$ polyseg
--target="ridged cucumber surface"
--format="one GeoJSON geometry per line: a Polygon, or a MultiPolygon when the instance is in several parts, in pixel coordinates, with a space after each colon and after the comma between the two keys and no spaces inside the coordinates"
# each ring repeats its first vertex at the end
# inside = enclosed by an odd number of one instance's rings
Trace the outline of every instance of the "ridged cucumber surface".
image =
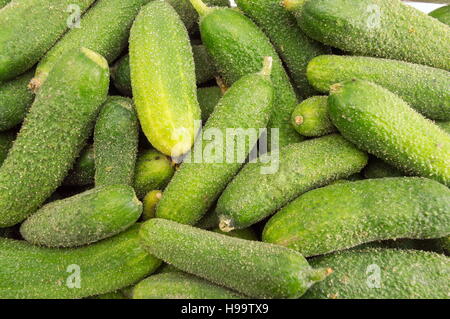
{"type": "Polygon", "coordinates": [[[12,146],[13,142],[16,138],[16,134],[12,132],[1,132],[0,135],[0,167],[6,158],[8,153],[12,146]]]}
{"type": "Polygon", "coordinates": [[[79,157],[63,182],[63,185],[68,186],[82,186],[93,185],[95,181],[95,158],[93,145],[87,145],[81,152],[79,157]]]}
{"type": "Polygon", "coordinates": [[[292,114],[291,120],[292,124],[299,134],[310,137],[320,137],[337,131],[329,117],[327,104],[328,96],[313,96],[313,97],[306,99],[297,106],[292,114]]]}
{"type": "Polygon", "coordinates": [[[429,15],[445,24],[450,25],[450,5],[449,5],[442,7],[435,10],[429,13],[429,15]]]}

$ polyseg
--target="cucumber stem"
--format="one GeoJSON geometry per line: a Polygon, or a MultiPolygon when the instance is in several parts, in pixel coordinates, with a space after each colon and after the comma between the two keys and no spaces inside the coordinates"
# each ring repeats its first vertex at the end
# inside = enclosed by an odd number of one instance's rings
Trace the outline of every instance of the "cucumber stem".
{"type": "Polygon", "coordinates": [[[321,268],[317,269],[312,269],[309,274],[308,277],[313,283],[322,281],[331,274],[333,273],[333,270],[330,268],[321,268]]]}
{"type": "Polygon", "coordinates": [[[294,11],[298,9],[299,8],[304,5],[304,3],[308,0],[283,0],[283,1],[282,5],[289,11],[294,11]]]}
{"type": "Polygon", "coordinates": [[[213,9],[209,7],[201,0],[190,0],[191,3],[194,8],[201,17],[205,16],[211,12],[212,10],[213,9]]]}
{"type": "Polygon", "coordinates": [[[299,115],[300,116],[296,116],[295,119],[295,124],[298,125],[302,125],[304,123],[304,119],[303,117],[299,115]]]}
{"type": "Polygon", "coordinates": [[[273,61],[273,57],[271,56],[265,56],[264,59],[263,63],[263,67],[260,73],[262,75],[268,77],[270,77],[272,71],[273,61]]]}
{"type": "Polygon", "coordinates": [[[219,221],[219,227],[221,231],[226,232],[226,233],[231,231],[235,229],[234,225],[233,227],[233,221],[229,218],[225,218],[227,217],[220,216],[219,221]]]}

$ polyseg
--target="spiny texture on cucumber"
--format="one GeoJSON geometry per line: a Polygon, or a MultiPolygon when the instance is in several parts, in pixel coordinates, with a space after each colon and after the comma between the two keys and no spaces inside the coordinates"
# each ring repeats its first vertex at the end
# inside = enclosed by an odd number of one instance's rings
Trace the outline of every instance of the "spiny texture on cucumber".
{"type": "Polygon", "coordinates": [[[362,170],[367,163],[367,154],[361,152],[339,135],[332,135],[286,146],[280,150],[279,159],[273,159],[274,163],[278,165],[278,170],[271,174],[261,174],[261,167],[269,165],[265,154],[257,163],[250,163],[246,165],[224,191],[218,202],[216,210],[220,217],[221,227],[225,231],[237,228],[245,228],[259,221],[272,214],[298,196],[312,189],[326,185],[333,181],[347,177],[362,170]]]}
{"type": "Polygon", "coordinates": [[[334,273],[324,281],[314,286],[305,294],[304,298],[318,299],[448,299],[450,292],[448,284],[450,280],[450,258],[434,253],[412,250],[378,249],[365,249],[363,250],[351,250],[309,260],[312,265],[318,267],[328,266],[334,268],[334,273]]]}
{"type": "Polygon", "coordinates": [[[307,74],[309,80],[314,87],[322,92],[329,92],[331,85],[353,79],[358,79],[370,81],[384,87],[397,95],[407,102],[413,108],[428,118],[436,120],[450,120],[450,72],[426,66],[399,61],[385,59],[366,57],[326,55],[314,58],[308,65],[307,74]]]}
{"type": "Polygon", "coordinates": [[[95,176],[95,163],[94,150],[93,145],[87,145],[81,152],[79,157],[63,182],[63,185],[68,186],[85,186],[94,184],[95,176]]]}
{"type": "Polygon", "coordinates": [[[115,87],[122,95],[131,97],[132,95],[131,77],[130,72],[130,57],[128,53],[114,63],[110,70],[111,74],[111,78],[113,83],[115,87]]]}
{"type": "Polygon", "coordinates": [[[449,5],[442,7],[435,10],[429,13],[429,15],[445,24],[450,25],[450,5],[449,5]]]}
{"type": "Polygon", "coordinates": [[[382,240],[402,238],[413,238],[420,239],[439,238],[450,234],[450,190],[442,184],[429,179],[400,177],[366,180],[333,185],[312,191],[301,196],[281,210],[266,224],[263,235],[263,241],[284,246],[294,249],[308,257],[345,249],[367,242],[382,240]]]}
{"type": "Polygon", "coordinates": [[[165,273],[154,275],[140,282],[134,287],[132,297],[134,299],[240,299],[244,297],[226,288],[216,285],[205,280],[182,272],[169,272],[165,273]]]}
{"type": "Polygon", "coordinates": [[[14,132],[8,132],[1,132],[0,135],[0,167],[6,158],[8,153],[12,146],[14,139],[15,141],[16,135],[14,132]]]}
{"type": "Polygon", "coordinates": [[[394,167],[381,160],[377,158],[374,157],[369,160],[369,164],[365,167],[364,172],[364,177],[368,179],[380,178],[391,177],[400,177],[405,176],[405,174],[394,167]]]}
{"type": "Polygon", "coordinates": [[[122,185],[111,185],[113,186],[98,187],[68,198],[45,205],[23,223],[20,230],[23,237],[32,244],[50,247],[72,247],[86,245],[116,235],[134,224],[142,214],[142,204],[136,197],[134,191],[130,186],[122,185]]]}
{"type": "Polygon", "coordinates": [[[450,38],[450,28],[446,25],[418,10],[398,0],[306,0],[285,0],[288,10],[292,10],[304,32],[313,39],[356,55],[382,57],[422,64],[450,71],[450,41],[442,40],[450,38]]]}
{"type": "Polygon", "coordinates": [[[432,178],[450,186],[450,136],[432,122],[413,110],[410,106],[397,96],[389,91],[375,84],[361,80],[354,80],[335,85],[332,89],[328,102],[328,109],[333,122],[343,136],[360,148],[365,150],[408,174],[432,178]]]}
{"type": "Polygon", "coordinates": [[[7,158],[0,169],[0,227],[12,226],[20,222],[35,211],[55,190],[63,181],[78,155],[91,131],[96,116],[101,103],[105,100],[109,84],[109,77],[108,66],[104,58],[94,52],[87,49],[81,49],[70,53],[59,60],[46,82],[38,93],[13,146],[7,158]]]}
{"type": "Polygon", "coordinates": [[[17,241],[0,238],[0,298],[81,298],[109,292],[129,286],[137,282],[153,272],[160,266],[160,261],[149,255],[142,249],[137,236],[139,225],[135,225],[129,230],[119,235],[92,245],[75,249],[64,249],[44,248],[33,246],[23,241],[17,241]]]}
{"type": "Polygon", "coordinates": [[[28,88],[28,84],[34,74],[33,70],[26,73],[12,80],[0,84],[0,132],[3,131],[8,130],[16,126],[22,122],[27,112],[33,101],[34,96],[28,88]]]}
{"type": "Polygon", "coordinates": [[[146,222],[142,227],[140,233],[141,242],[150,253],[183,271],[193,274],[251,297],[268,298],[297,298],[304,294],[307,289],[316,282],[324,279],[330,273],[329,269],[312,269],[303,256],[292,250],[282,247],[255,241],[250,241],[227,236],[162,219],[153,219],[146,222]]]}
{"type": "Polygon", "coordinates": [[[326,96],[315,96],[301,102],[294,110],[292,114],[291,121],[292,124],[299,134],[310,137],[320,137],[335,132],[336,130],[328,115],[327,103],[328,97],[326,96]]]}
{"type": "Polygon", "coordinates": [[[132,27],[130,39],[130,61],[133,95],[138,115],[143,131],[152,145],[161,152],[170,156],[180,156],[189,151],[193,144],[197,132],[195,122],[200,120],[201,116],[200,108],[197,100],[194,61],[188,34],[178,15],[168,3],[160,1],[153,1],[142,8],[132,27]]]}
{"type": "Polygon", "coordinates": [[[68,21],[72,21],[71,17],[76,17],[77,13],[82,14],[95,0],[14,0],[11,4],[3,8],[0,12],[0,81],[12,79],[30,69],[53,45],[64,33],[69,28],[68,21]],[[76,8],[78,11],[72,11],[76,8]]]}
{"type": "Polygon", "coordinates": [[[108,98],[102,107],[96,123],[94,134],[95,170],[95,185],[100,186],[120,184],[133,186],[138,145],[139,131],[139,125],[132,101],[128,98],[117,96],[113,96],[108,98]]]}
{"type": "Polygon", "coordinates": [[[202,113],[202,123],[206,123],[210,116],[213,112],[216,106],[222,97],[222,92],[219,87],[215,86],[216,87],[211,87],[199,88],[197,91],[197,95],[200,106],[202,113]]]}

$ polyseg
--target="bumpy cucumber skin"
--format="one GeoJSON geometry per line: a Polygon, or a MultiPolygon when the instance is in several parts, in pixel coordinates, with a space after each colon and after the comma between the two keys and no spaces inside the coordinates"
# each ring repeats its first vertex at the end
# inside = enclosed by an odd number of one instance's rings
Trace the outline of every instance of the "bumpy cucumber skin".
{"type": "Polygon", "coordinates": [[[368,165],[365,167],[364,172],[364,176],[366,179],[370,179],[390,177],[398,177],[405,176],[405,174],[401,172],[397,169],[388,164],[381,160],[376,158],[371,158],[369,161],[368,165]]]}
{"type": "Polygon", "coordinates": [[[445,24],[450,25],[450,5],[449,5],[442,7],[435,10],[429,13],[429,15],[445,24]]]}
{"type": "Polygon", "coordinates": [[[199,88],[197,91],[197,95],[200,106],[202,113],[202,123],[206,123],[210,116],[213,112],[216,106],[222,97],[222,92],[220,88],[216,86],[217,87],[211,87],[199,88]]]}
{"type": "Polygon", "coordinates": [[[310,137],[320,137],[335,132],[336,130],[328,115],[327,104],[328,96],[314,96],[302,102],[295,108],[290,121],[299,134],[310,137]]]}
{"type": "Polygon", "coordinates": [[[68,28],[68,20],[70,20],[71,12],[67,11],[70,5],[75,5],[79,7],[81,13],[87,9],[95,0],[63,0],[59,1],[49,0],[15,0],[0,11],[0,46],[2,49],[0,55],[0,81],[10,80],[30,69],[37,62],[68,28]]]}
{"type": "Polygon", "coordinates": [[[138,145],[139,131],[139,125],[132,101],[128,98],[117,96],[113,96],[108,98],[102,107],[96,123],[94,134],[95,169],[95,186],[102,186],[120,184],[133,186],[138,145]]]}
{"type": "Polygon", "coordinates": [[[444,24],[420,11],[397,0],[309,0],[293,13],[297,15],[299,25],[307,35],[318,41],[356,55],[380,57],[426,65],[450,71],[450,42],[441,40],[450,38],[450,29],[444,24]]]}
{"type": "Polygon", "coordinates": [[[315,90],[310,85],[305,75],[308,62],[313,58],[318,55],[330,53],[330,49],[315,41],[306,36],[298,26],[295,17],[284,9],[280,0],[237,0],[236,2],[239,8],[255,22],[266,34],[270,39],[280,56],[285,63],[289,74],[295,84],[299,97],[306,98],[314,94],[315,90]]]}
{"type": "Polygon", "coordinates": [[[444,70],[433,68],[427,66],[392,60],[367,57],[325,55],[314,58],[309,64],[307,71],[307,76],[312,85],[319,91],[328,93],[332,85],[341,82],[354,79],[358,79],[370,81],[384,87],[399,96],[418,112],[431,119],[438,120],[450,120],[450,73],[444,70]]]}
{"type": "Polygon", "coordinates": [[[180,272],[168,272],[165,273],[154,275],[142,281],[134,287],[132,297],[134,299],[239,299],[246,298],[228,289],[211,283],[203,279],[187,274],[180,272]]]}
{"type": "Polygon", "coordinates": [[[266,224],[263,234],[263,241],[284,246],[298,251],[308,257],[353,247],[368,242],[382,240],[402,238],[424,239],[444,237],[450,233],[450,190],[440,183],[424,178],[413,178],[401,177],[366,180],[333,185],[312,191],[303,195],[288,205],[279,212],[266,224]]]}
{"type": "Polygon", "coordinates": [[[33,70],[14,79],[4,83],[0,83],[0,132],[11,129],[22,122],[27,112],[33,101],[34,96],[27,86],[33,75],[33,70]]]}
{"type": "Polygon", "coordinates": [[[450,259],[440,254],[413,250],[377,249],[366,249],[362,250],[350,250],[310,260],[311,264],[317,267],[325,266],[330,267],[335,271],[326,280],[314,286],[302,297],[308,299],[448,299],[450,293],[448,283],[450,279],[450,259]],[[380,288],[375,287],[377,276],[376,269],[379,269],[380,288]]]}
{"type": "Polygon", "coordinates": [[[450,134],[450,121],[446,122],[436,122],[437,125],[444,131],[448,134],[450,134]]]}
{"type": "Polygon", "coordinates": [[[279,170],[273,174],[261,174],[260,168],[264,165],[262,161],[247,164],[228,186],[219,199],[216,210],[220,217],[221,222],[225,221],[232,228],[246,228],[272,214],[298,196],[312,189],[326,185],[333,181],[347,177],[362,170],[367,163],[367,155],[356,148],[339,135],[335,134],[286,146],[280,150],[279,159],[279,170]]]}
{"type": "Polygon", "coordinates": [[[8,153],[12,146],[13,142],[17,135],[12,132],[1,132],[0,135],[0,167],[6,158],[8,153]]]}
{"type": "Polygon", "coordinates": [[[162,219],[152,219],[143,224],[140,233],[141,242],[150,253],[181,270],[201,277],[219,285],[227,287],[250,297],[269,298],[299,298],[316,280],[321,280],[327,275],[327,271],[323,269],[312,269],[308,264],[305,258],[296,252],[286,248],[255,241],[250,241],[227,236],[162,219]]]}
{"type": "MultiPolygon", "coordinates": [[[[203,152],[199,155],[210,154],[206,151],[215,148],[218,142],[214,140],[210,142],[196,143],[190,163],[183,163],[178,170],[164,192],[161,200],[158,205],[156,217],[169,219],[180,223],[194,225],[206,214],[228,184],[244,164],[235,159],[238,151],[237,137],[233,137],[233,143],[234,157],[231,163],[227,158],[228,147],[229,141],[222,141],[224,146],[218,146],[216,152],[220,153],[221,159],[217,163],[214,158],[202,158],[200,163],[195,161],[198,152],[203,152]]],[[[227,135],[227,131],[231,129],[254,129],[258,132],[266,127],[271,114],[274,92],[270,79],[262,74],[251,74],[241,78],[225,93],[204,127],[205,134],[209,129],[221,132],[224,139],[227,135]]],[[[257,143],[245,137],[246,142],[245,157],[249,154],[254,145],[248,143],[257,143]]]]}
{"type": "Polygon", "coordinates": [[[229,86],[245,75],[261,71],[263,58],[270,55],[273,59],[273,65],[271,77],[275,92],[272,115],[268,128],[279,128],[280,147],[291,143],[298,142],[303,139],[294,129],[290,123],[290,117],[297,103],[296,94],[279,57],[266,35],[248,18],[236,10],[224,8],[215,8],[209,13],[202,17],[200,21],[200,28],[202,40],[215,63],[219,73],[224,77],[225,82],[229,86]]]}
{"type": "Polygon", "coordinates": [[[113,83],[115,87],[122,95],[131,97],[132,95],[131,77],[130,72],[130,58],[128,53],[121,58],[117,61],[114,64],[111,68],[111,78],[113,83]]]}
{"type": "Polygon", "coordinates": [[[95,176],[95,160],[94,149],[92,145],[88,145],[82,150],[80,155],[73,167],[66,178],[63,182],[63,185],[68,186],[85,186],[94,184],[95,176]]]}
{"type": "Polygon", "coordinates": [[[407,103],[391,92],[375,84],[360,80],[343,82],[334,86],[328,100],[328,108],[331,119],[343,136],[361,149],[365,150],[408,174],[426,177],[436,180],[448,186],[450,185],[450,136],[433,123],[409,107],[407,103]]]}
{"type": "Polygon", "coordinates": [[[137,236],[140,225],[136,225],[127,231],[114,237],[89,246],[75,249],[64,249],[44,248],[33,246],[23,241],[16,241],[5,239],[0,239],[0,292],[0,298],[81,298],[113,291],[132,285],[153,272],[160,266],[161,262],[148,254],[142,249],[137,236]],[[67,282],[75,283],[76,266],[79,266],[81,283],[81,288],[69,288],[67,282]]]}
{"type": "Polygon", "coordinates": [[[197,100],[194,61],[188,35],[185,27],[172,7],[167,2],[153,1],[142,8],[132,27],[130,39],[130,62],[134,101],[142,128],[149,141],[157,149],[168,156],[179,156],[186,153],[193,145],[196,134],[195,121],[201,121],[201,111],[197,100]]]}
{"type": "Polygon", "coordinates": [[[0,227],[12,226],[20,222],[35,211],[56,189],[63,181],[82,148],[89,134],[101,103],[105,100],[109,84],[109,72],[107,64],[103,58],[92,51],[85,49],[80,49],[70,53],[59,61],[38,93],[14,144],[0,170],[0,227]]]}

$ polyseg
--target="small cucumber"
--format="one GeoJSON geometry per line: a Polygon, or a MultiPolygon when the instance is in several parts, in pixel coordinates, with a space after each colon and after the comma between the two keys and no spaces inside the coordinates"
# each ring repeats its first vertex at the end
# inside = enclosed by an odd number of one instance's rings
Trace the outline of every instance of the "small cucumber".
{"type": "Polygon", "coordinates": [[[22,122],[27,112],[33,101],[34,96],[28,88],[28,84],[33,76],[33,71],[29,71],[29,72],[7,82],[0,84],[0,132],[13,128],[22,122]]]}
{"type": "Polygon", "coordinates": [[[441,7],[429,13],[430,16],[437,19],[443,23],[449,25],[450,25],[450,5],[446,5],[448,6],[441,7]]]}
{"type": "Polygon", "coordinates": [[[133,186],[138,145],[139,131],[139,124],[133,106],[132,100],[124,97],[117,96],[113,96],[108,98],[104,104],[96,122],[94,134],[95,170],[95,186],[101,186],[121,184],[133,186]]]}
{"type": "Polygon", "coordinates": [[[399,0],[284,0],[286,8],[294,13],[300,26],[307,35],[318,41],[351,53],[355,55],[380,57],[426,65],[450,71],[450,42],[443,39],[450,39],[450,27],[399,0]]]}
{"type": "Polygon", "coordinates": [[[168,272],[151,276],[137,284],[133,289],[132,298],[135,299],[240,299],[246,298],[228,289],[211,283],[203,279],[187,274],[180,272],[168,272]]]}
{"type": "Polygon", "coordinates": [[[62,57],[50,74],[48,79],[39,91],[14,144],[0,170],[0,227],[12,226],[22,221],[31,214],[56,190],[68,173],[89,135],[99,108],[105,99],[109,84],[109,71],[108,66],[104,58],[92,51],[82,48],[62,57]]]}
{"type": "Polygon", "coordinates": [[[70,22],[86,10],[95,0],[15,0],[0,10],[0,81],[10,80],[25,72],[38,62],[41,57],[45,54],[70,26],[70,22]]]}
{"type": "Polygon", "coordinates": [[[94,184],[95,176],[95,164],[94,149],[92,145],[88,145],[82,150],[80,155],[72,169],[66,178],[63,182],[63,186],[86,186],[94,184]]]}
{"type": "Polygon", "coordinates": [[[328,96],[314,96],[302,102],[295,108],[291,118],[292,124],[299,134],[310,137],[320,137],[335,132],[336,130],[328,115],[327,104],[328,96]]]}
{"type": "Polygon", "coordinates": [[[386,88],[400,97],[416,110],[428,118],[436,120],[450,120],[450,73],[446,71],[416,64],[392,60],[368,57],[325,55],[314,58],[309,64],[307,71],[307,76],[312,85],[320,91],[328,93],[332,85],[341,82],[354,79],[358,79],[370,81],[386,88]]]}
{"type": "Polygon", "coordinates": [[[267,159],[271,158],[273,154],[265,155],[256,163],[250,163],[246,165],[228,186],[219,199],[216,210],[220,217],[220,228],[225,231],[236,229],[245,228],[254,224],[272,214],[298,196],[312,189],[323,186],[361,171],[367,163],[367,155],[356,148],[339,135],[335,134],[290,145],[279,150],[279,157],[272,160],[271,166],[279,169],[271,174],[263,174],[261,168],[269,165],[267,159]]]}
{"type": "Polygon", "coordinates": [[[379,159],[375,158],[371,158],[368,164],[364,170],[364,177],[368,179],[382,178],[389,177],[401,177],[406,175],[391,165],[390,165],[379,159]]]}
{"type": "Polygon", "coordinates": [[[202,123],[206,123],[210,116],[213,112],[216,106],[222,97],[222,91],[219,87],[215,86],[216,87],[211,87],[199,88],[197,91],[197,95],[200,106],[202,113],[202,123]]]}
{"type": "Polygon", "coordinates": [[[255,241],[250,241],[227,236],[162,219],[152,219],[143,224],[140,233],[141,242],[150,253],[181,270],[203,278],[222,286],[230,288],[250,297],[265,298],[299,298],[314,283],[322,280],[330,273],[330,269],[321,268],[317,269],[311,268],[305,258],[295,251],[282,247],[255,241]]]}
{"type": "Polygon", "coordinates": [[[227,90],[207,122],[199,139],[190,155],[190,161],[182,164],[165,190],[157,208],[156,216],[186,224],[194,225],[206,214],[228,184],[242,167],[245,160],[256,144],[261,130],[265,129],[269,120],[272,108],[274,92],[270,77],[272,58],[267,58],[262,72],[245,76],[233,84],[231,88],[227,90]],[[233,135],[228,134],[233,130],[233,135]],[[214,134],[214,138],[208,136],[214,134]],[[243,143],[246,146],[240,147],[243,143]]]}
{"type": "Polygon", "coordinates": [[[167,155],[176,157],[184,154],[189,151],[193,144],[197,133],[195,122],[201,120],[201,111],[197,100],[194,62],[188,34],[185,27],[177,14],[169,4],[163,1],[153,1],[142,8],[132,27],[130,39],[130,66],[134,100],[141,125],[144,132],[151,144],[158,150],[167,155]]]}
{"type": "Polygon", "coordinates": [[[311,299],[448,299],[450,292],[448,284],[450,280],[450,259],[440,254],[413,250],[379,249],[365,249],[363,250],[350,250],[310,260],[311,264],[317,267],[327,266],[334,268],[334,273],[322,282],[315,285],[305,294],[304,298],[311,299]]]}
{"type": "Polygon", "coordinates": [[[337,84],[332,87],[330,96],[328,100],[328,108],[331,119],[342,135],[361,149],[365,150],[408,174],[432,178],[448,186],[450,185],[450,136],[433,123],[410,108],[408,104],[391,92],[375,84],[360,80],[355,80],[337,84]]]}
{"type": "Polygon", "coordinates": [[[450,190],[441,184],[429,179],[401,177],[367,180],[338,184],[314,190],[301,196],[281,210],[266,225],[262,236],[265,242],[281,245],[298,251],[308,257],[350,248],[368,242],[382,240],[403,238],[422,239],[439,238],[450,234],[450,190]]]}
{"type": "Polygon", "coordinates": [[[141,248],[138,238],[138,224],[122,234],[89,246],[73,249],[64,249],[44,248],[33,246],[23,241],[0,239],[0,298],[22,298],[26,299],[61,298],[81,298],[114,291],[134,284],[153,272],[161,265],[160,261],[149,255],[141,248]]]}
{"type": "Polygon", "coordinates": [[[162,192],[158,190],[153,190],[148,193],[144,198],[143,203],[143,216],[142,216],[144,221],[148,220],[152,218],[155,218],[156,214],[156,209],[157,205],[162,197],[162,192]]]}
{"type": "Polygon", "coordinates": [[[290,117],[295,107],[298,103],[294,89],[279,57],[266,35],[248,18],[236,10],[228,8],[209,8],[200,0],[190,0],[200,14],[200,30],[203,43],[214,61],[219,72],[224,78],[225,82],[229,86],[245,75],[257,72],[261,69],[263,58],[267,56],[273,57],[273,68],[271,76],[275,92],[272,115],[268,127],[279,129],[279,146],[281,147],[288,144],[301,141],[302,137],[296,132],[290,123],[290,117]]]}
{"type": "Polygon", "coordinates": [[[17,135],[12,132],[1,132],[0,135],[0,167],[6,158],[8,153],[11,148],[16,137],[16,136],[17,135]]]}

